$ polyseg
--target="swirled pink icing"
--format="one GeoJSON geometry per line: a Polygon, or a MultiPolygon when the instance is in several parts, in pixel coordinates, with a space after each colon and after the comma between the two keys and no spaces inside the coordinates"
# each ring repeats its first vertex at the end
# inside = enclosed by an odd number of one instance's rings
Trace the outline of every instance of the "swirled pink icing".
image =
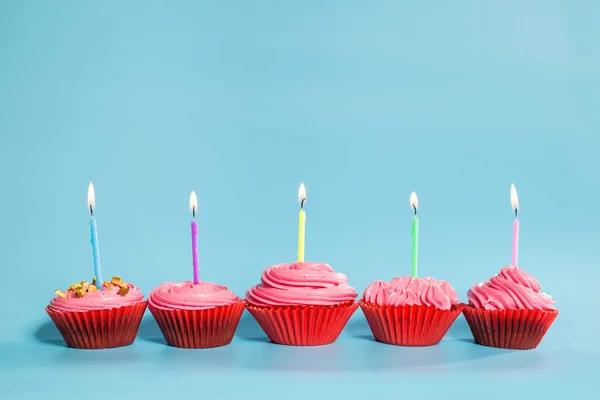
{"type": "Polygon", "coordinates": [[[333,305],[353,301],[357,296],[355,289],[348,284],[348,280],[345,274],[335,272],[332,267],[324,263],[308,262],[296,262],[289,264],[280,264],[269,267],[263,271],[260,284],[249,289],[246,294],[246,299],[250,304],[260,306],[283,305],[333,305]]]}
{"type": "Polygon", "coordinates": [[[382,281],[375,281],[368,286],[363,295],[363,300],[366,302],[383,306],[395,306],[418,305],[429,306],[444,310],[449,310],[454,305],[458,304],[458,297],[455,291],[447,281],[441,280],[436,280],[430,277],[422,278],[415,278],[408,276],[406,277],[395,277],[390,282],[382,281]]]}
{"type": "Polygon", "coordinates": [[[474,307],[489,310],[514,309],[525,309],[550,311],[555,309],[553,305],[554,302],[549,295],[540,292],[541,287],[538,281],[533,277],[518,267],[508,266],[502,269],[499,273],[486,282],[479,283],[471,287],[467,293],[469,304],[474,307]]]}
{"type": "Polygon", "coordinates": [[[77,297],[73,291],[67,291],[66,297],[56,296],[50,301],[49,308],[54,311],[64,312],[81,311],[87,311],[114,308],[124,306],[132,305],[143,301],[143,295],[140,290],[132,284],[128,284],[129,290],[127,294],[123,296],[118,294],[119,288],[117,287],[94,292],[88,292],[82,297],[77,297]]]}
{"type": "Polygon", "coordinates": [[[160,285],[151,292],[148,298],[148,303],[153,307],[162,309],[171,310],[183,309],[184,310],[199,310],[213,308],[218,306],[229,305],[241,300],[237,295],[224,286],[208,282],[202,282],[195,284],[191,281],[185,281],[181,282],[167,282],[160,285]]]}

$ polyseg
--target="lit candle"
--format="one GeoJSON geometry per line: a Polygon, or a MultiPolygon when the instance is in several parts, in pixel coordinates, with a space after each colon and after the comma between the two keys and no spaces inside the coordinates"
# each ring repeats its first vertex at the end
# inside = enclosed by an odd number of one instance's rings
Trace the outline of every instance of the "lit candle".
{"type": "Polygon", "coordinates": [[[306,217],[304,209],[304,204],[306,200],[306,191],[305,187],[303,183],[301,183],[298,192],[298,200],[300,204],[299,220],[298,241],[298,262],[304,262],[305,248],[305,225],[306,217]]]}
{"type": "Polygon", "coordinates": [[[99,249],[96,218],[94,217],[95,201],[95,192],[94,187],[91,181],[88,188],[88,205],[91,215],[90,225],[91,237],[91,241],[93,252],[94,274],[96,281],[96,286],[99,290],[103,290],[103,282],[101,276],[99,249]]]}
{"type": "Polygon", "coordinates": [[[197,201],[197,197],[195,191],[192,191],[190,197],[190,209],[192,213],[193,218],[191,223],[192,243],[193,268],[194,284],[199,284],[199,273],[198,250],[198,224],[196,220],[197,201]]]}
{"type": "Polygon", "coordinates": [[[412,257],[411,261],[412,273],[412,277],[417,277],[418,267],[418,235],[419,221],[417,215],[418,203],[418,199],[416,193],[412,192],[410,196],[410,204],[414,211],[414,215],[411,232],[412,236],[412,257]]]}
{"type": "Polygon", "coordinates": [[[518,215],[519,205],[517,193],[516,188],[512,183],[510,192],[511,198],[511,205],[515,215],[515,219],[513,225],[513,231],[512,254],[512,266],[518,266],[518,257],[519,235],[519,224],[518,215]]]}

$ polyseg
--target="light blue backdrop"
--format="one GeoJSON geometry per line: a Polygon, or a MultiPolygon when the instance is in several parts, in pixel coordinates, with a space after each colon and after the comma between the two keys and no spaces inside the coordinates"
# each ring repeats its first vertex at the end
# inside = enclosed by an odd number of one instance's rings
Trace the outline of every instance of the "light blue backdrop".
{"type": "Polygon", "coordinates": [[[0,261],[5,305],[0,308],[0,390],[13,396],[23,390],[48,398],[64,394],[65,382],[88,390],[95,379],[122,385],[120,393],[149,397],[184,391],[194,379],[205,378],[205,398],[246,395],[250,383],[270,390],[261,394],[305,398],[312,381],[311,393],[366,394],[379,387],[401,395],[463,395],[468,384],[494,398],[527,394],[530,389],[544,396],[591,393],[591,369],[600,355],[597,291],[599,227],[600,31],[600,3],[593,1],[463,2],[337,1],[217,1],[0,1],[0,261]],[[510,261],[511,219],[509,184],[516,183],[521,203],[521,265],[541,281],[543,289],[555,297],[561,314],[538,350],[518,353],[482,348],[469,343],[470,334],[462,316],[439,347],[428,349],[398,349],[372,342],[360,310],[336,345],[318,349],[293,349],[268,344],[247,314],[231,347],[202,352],[184,352],[166,347],[151,319],[144,321],[139,340],[130,348],[99,352],[81,352],[65,349],[43,309],[57,289],[93,275],[85,192],[90,179],[96,185],[98,227],[104,276],[118,275],[140,286],[146,294],[162,281],[191,279],[189,192],[196,189],[199,199],[201,279],[225,284],[239,294],[258,281],[263,268],[295,259],[299,182],[307,186],[307,260],[328,262],[362,292],[370,281],[410,273],[410,191],[418,192],[420,203],[420,274],[450,280],[464,301],[468,286],[490,277],[510,261]],[[511,386],[490,379],[500,373],[511,374],[511,386]],[[417,371],[408,384],[402,376],[417,371]],[[25,386],[33,376],[38,384],[25,386]]]}

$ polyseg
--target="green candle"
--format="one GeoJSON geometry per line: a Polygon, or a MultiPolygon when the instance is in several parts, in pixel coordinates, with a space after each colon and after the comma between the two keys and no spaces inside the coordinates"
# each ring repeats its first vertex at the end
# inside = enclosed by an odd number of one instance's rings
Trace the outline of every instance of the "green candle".
{"type": "Polygon", "coordinates": [[[417,196],[415,192],[413,192],[410,197],[410,204],[414,211],[414,215],[411,232],[412,236],[412,254],[411,267],[412,265],[411,273],[412,277],[417,277],[418,267],[418,233],[419,221],[417,215],[418,201],[417,196]]]}

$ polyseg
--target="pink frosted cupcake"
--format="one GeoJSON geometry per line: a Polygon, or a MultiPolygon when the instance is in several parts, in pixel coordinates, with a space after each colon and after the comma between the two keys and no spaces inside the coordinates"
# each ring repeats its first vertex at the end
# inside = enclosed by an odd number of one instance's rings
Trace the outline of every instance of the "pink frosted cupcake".
{"type": "Polygon", "coordinates": [[[140,290],[132,284],[128,284],[118,277],[113,277],[111,281],[103,283],[103,290],[98,290],[94,282],[90,283],[84,281],[70,286],[66,293],[57,290],[56,295],[45,309],[57,327],[69,347],[84,349],[97,349],[119,347],[131,344],[135,339],[146,305],[140,290]]]}
{"type": "Polygon", "coordinates": [[[370,284],[365,291],[360,304],[374,336],[378,341],[389,344],[407,346],[428,346],[438,344],[461,312],[456,293],[450,284],[446,281],[430,278],[396,277],[389,282],[377,281],[370,284]]]}
{"type": "Polygon", "coordinates": [[[175,347],[186,348],[209,348],[227,345],[231,342],[245,306],[245,301],[237,296],[226,287],[208,282],[201,282],[195,285],[192,281],[163,283],[151,292],[148,299],[149,309],[156,320],[168,344],[175,347]]]}
{"type": "Polygon", "coordinates": [[[295,262],[291,264],[280,264],[269,267],[262,273],[261,284],[250,288],[246,294],[247,308],[273,342],[281,344],[305,346],[324,345],[335,341],[358,306],[355,300],[357,294],[354,288],[349,286],[346,275],[335,272],[327,263],[295,262]]]}
{"type": "Polygon", "coordinates": [[[474,285],[467,293],[469,304],[463,307],[463,312],[473,334],[476,343],[487,346],[511,349],[532,349],[538,346],[546,332],[557,316],[558,312],[553,305],[554,302],[549,295],[540,292],[541,286],[537,280],[518,267],[510,266],[504,268],[496,275],[486,282],[474,285]]]}

